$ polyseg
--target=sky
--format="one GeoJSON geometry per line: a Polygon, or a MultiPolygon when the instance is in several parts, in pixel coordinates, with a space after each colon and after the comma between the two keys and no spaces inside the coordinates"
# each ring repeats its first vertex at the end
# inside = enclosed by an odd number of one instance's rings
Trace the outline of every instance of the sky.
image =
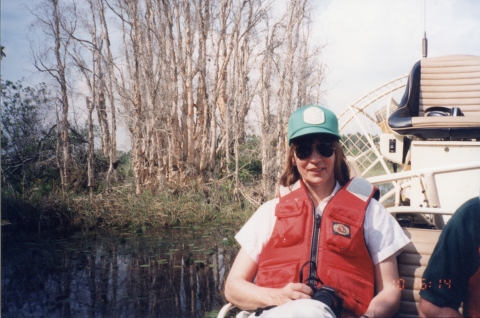
{"type": "MultiPolygon", "coordinates": [[[[339,114],[341,110],[375,88],[395,78],[408,73],[414,64],[422,58],[422,40],[425,28],[428,40],[428,57],[456,54],[480,55],[480,0],[316,0],[315,28],[312,35],[319,44],[326,44],[323,54],[327,69],[324,104],[339,114]]],[[[34,75],[34,70],[29,55],[30,51],[28,37],[30,24],[33,18],[24,5],[32,5],[36,0],[1,0],[1,43],[7,55],[1,62],[2,79],[14,81],[25,78],[34,83],[40,81],[41,77],[34,75]]]]}
{"type": "Polygon", "coordinates": [[[379,86],[404,74],[408,74],[415,63],[422,58],[422,40],[425,29],[428,41],[428,57],[458,54],[480,55],[480,1],[476,0],[388,0],[331,0],[322,2],[319,9],[317,35],[322,42],[327,44],[324,55],[328,70],[326,82],[327,95],[325,99],[326,104],[338,114],[348,105],[379,86]]]}

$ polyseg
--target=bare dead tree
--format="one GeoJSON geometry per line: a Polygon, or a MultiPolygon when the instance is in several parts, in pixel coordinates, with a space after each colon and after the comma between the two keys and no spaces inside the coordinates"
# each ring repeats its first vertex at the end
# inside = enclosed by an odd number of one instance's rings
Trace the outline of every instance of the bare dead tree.
{"type": "Polygon", "coordinates": [[[274,184],[277,181],[271,176],[272,168],[272,159],[274,158],[270,150],[273,139],[272,125],[269,125],[273,116],[271,108],[272,100],[272,74],[274,66],[274,51],[279,46],[277,38],[277,31],[279,27],[279,23],[275,23],[271,28],[268,20],[266,21],[265,44],[265,48],[260,66],[260,82],[261,80],[259,96],[261,110],[260,111],[261,116],[260,120],[261,132],[261,150],[262,172],[262,188],[263,196],[267,197],[274,184]]]}
{"type": "Polygon", "coordinates": [[[96,4],[92,0],[88,0],[90,12],[84,11],[80,15],[83,22],[84,29],[90,38],[87,39],[75,34],[69,34],[74,40],[71,52],[69,53],[75,65],[83,76],[83,79],[88,89],[91,100],[87,97],[86,103],[88,111],[87,125],[89,137],[88,140],[89,146],[88,150],[87,163],[88,170],[87,174],[88,178],[88,185],[91,197],[93,194],[93,188],[95,184],[94,177],[94,153],[95,149],[94,145],[93,124],[92,112],[96,109],[99,123],[101,128],[102,153],[107,157],[111,154],[110,135],[106,107],[105,92],[106,88],[105,79],[105,75],[102,66],[102,55],[103,45],[102,34],[98,35],[97,20],[98,21],[96,4]],[[91,56],[91,62],[87,63],[84,58],[81,48],[86,48],[91,56]]]}
{"type": "MultiPolygon", "coordinates": [[[[109,157],[109,168],[106,179],[108,188],[115,169],[116,151],[117,109],[121,108],[123,117],[131,137],[131,152],[136,194],[140,194],[145,189],[161,188],[166,184],[194,178],[208,180],[216,171],[233,178],[237,190],[242,187],[240,180],[242,147],[251,126],[246,120],[248,114],[259,112],[260,148],[258,152],[262,162],[262,190],[264,197],[271,193],[284,160],[286,148],[286,119],[294,109],[321,98],[321,86],[324,74],[320,57],[321,47],[312,45],[309,29],[310,0],[288,0],[284,8],[274,7],[275,0],[224,0],[220,1],[200,0],[87,0],[88,14],[81,15],[84,27],[81,32],[60,19],[59,30],[64,36],[59,38],[63,54],[74,62],[85,80],[89,93],[88,113],[96,107],[104,155],[109,157]],[[120,31],[121,53],[116,54],[108,33],[113,27],[120,31]],[[69,49],[65,49],[66,43],[74,43],[69,49]],[[85,58],[85,52],[92,54],[92,58],[85,58]]],[[[55,59],[55,68],[42,67],[60,79],[58,70],[64,65],[55,59]]],[[[47,0],[51,13],[58,0],[47,0]]],[[[53,17],[50,29],[56,30],[53,17]]],[[[60,117],[63,121],[64,112],[62,107],[60,117]]],[[[66,177],[67,170],[62,170],[66,177]]]]}
{"type": "Polygon", "coordinates": [[[172,7],[169,0],[162,0],[158,16],[164,17],[167,31],[165,35],[166,50],[164,55],[162,73],[166,82],[164,86],[165,95],[168,101],[167,107],[171,110],[167,112],[167,126],[171,127],[168,133],[168,139],[167,143],[168,147],[168,180],[175,181],[179,179],[179,163],[181,160],[181,151],[182,136],[180,132],[178,97],[179,97],[178,76],[177,50],[174,32],[174,22],[175,18],[171,9],[172,7]]]}
{"type": "Polygon", "coordinates": [[[287,3],[287,10],[276,21],[271,19],[266,22],[265,43],[265,49],[262,54],[260,65],[261,82],[259,95],[261,120],[262,157],[262,187],[264,198],[273,195],[274,186],[284,163],[287,146],[286,131],[287,124],[285,119],[297,108],[310,103],[318,102],[321,96],[321,87],[324,74],[323,67],[320,58],[322,48],[312,43],[309,27],[311,10],[309,0],[292,0],[287,3]],[[274,121],[276,125],[268,125],[274,121]]]}
{"type": "Polygon", "coordinates": [[[104,0],[97,0],[96,5],[101,23],[102,37],[106,54],[106,57],[104,54],[104,60],[107,70],[108,83],[105,88],[109,99],[111,119],[110,124],[110,139],[109,167],[106,178],[107,188],[110,186],[110,182],[112,175],[114,172],[114,167],[117,163],[117,147],[116,130],[117,132],[116,113],[114,91],[114,82],[116,78],[114,72],[114,61],[111,46],[108,25],[105,16],[104,0]]]}
{"type": "Polygon", "coordinates": [[[287,147],[286,130],[287,125],[285,120],[292,111],[293,90],[295,71],[293,67],[298,46],[299,40],[298,35],[302,20],[304,17],[304,12],[305,0],[293,0],[288,3],[285,22],[286,24],[284,31],[285,40],[285,58],[279,61],[283,67],[277,71],[279,71],[278,105],[277,114],[277,144],[276,153],[278,172],[278,176],[281,172],[280,166],[282,168],[287,147]]]}
{"type": "Polygon", "coordinates": [[[94,159],[94,144],[93,121],[93,117],[92,115],[94,110],[94,106],[91,102],[87,96],[86,99],[86,104],[88,111],[88,119],[87,123],[88,129],[88,136],[89,146],[88,153],[87,166],[88,184],[90,199],[93,199],[93,189],[95,186],[95,182],[94,159]]]}
{"type": "Polygon", "coordinates": [[[233,127],[235,166],[235,183],[237,188],[240,188],[239,172],[240,168],[239,163],[239,145],[245,143],[245,121],[247,114],[251,107],[252,102],[257,92],[258,79],[254,81],[250,80],[252,70],[255,65],[256,55],[252,54],[257,43],[252,43],[252,34],[260,18],[263,14],[263,8],[256,7],[254,1],[245,1],[246,4],[245,29],[241,30],[242,34],[237,29],[237,37],[241,38],[235,42],[234,69],[232,72],[234,76],[232,81],[231,96],[235,96],[233,100],[234,107],[233,112],[233,127]]]}
{"type": "Polygon", "coordinates": [[[145,118],[144,113],[142,96],[141,67],[142,54],[141,45],[141,35],[143,31],[141,23],[141,5],[140,0],[118,0],[117,5],[119,10],[118,15],[121,19],[123,34],[125,56],[127,64],[127,70],[130,86],[129,88],[125,82],[122,85],[124,89],[124,103],[129,117],[127,121],[131,133],[132,147],[132,160],[135,183],[135,192],[139,195],[142,191],[147,169],[145,157],[144,136],[142,125],[145,118]]]}
{"type": "Polygon", "coordinates": [[[194,143],[194,108],[193,77],[195,76],[193,66],[193,61],[192,57],[194,50],[192,35],[192,28],[196,28],[193,23],[194,21],[191,16],[191,7],[189,1],[185,1],[184,11],[185,39],[184,43],[185,45],[185,67],[182,67],[180,72],[185,83],[184,89],[185,89],[186,96],[187,130],[187,141],[186,145],[187,151],[187,163],[191,165],[195,164],[194,155],[195,146],[194,143]]]}
{"type": "Polygon", "coordinates": [[[204,176],[205,170],[213,163],[208,161],[208,145],[211,135],[209,131],[211,128],[211,119],[209,119],[215,115],[212,112],[208,98],[207,89],[207,44],[209,29],[211,25],[210,18],[210,0],[200,0],[197,7],[198,41],[198,62],[197,66],[198,72],[198,83],[196,109],[197,113],[197,125],[195,131],[195,139],[199,141],[195,151],[199,151],[200,156],[197,156],[197,164],[201,175],[204,176]]]}
{"type": "Polygon", "coordinates": [[[70,163],[70,151],[69,124],[68,120],[69,112],[69,94],[67,80],[67,68],[68,49],[72,39],[70,35],[76,28],[76,21],[75,6],[72,7],[72,11],[68,10],[60,6],[59,0],[46,0],[34,9],[30,10],[36,19],[34,24],[40,26],[46,37],[53,41],[53,45],[49,47],[47,43],[43,48],[37,49],[32,49],[34,65],[38,71],[48,73],[55,81],[59,85],[60,91],[60,114],[59,121],[57,126],[60,134],[60,138],[58,146],[62,148],[57,154],[61,156],[58,161],[61,175],[63,193],[65,194],[69,186],[70,176],[69,177],[70,163]],[[63,12],[69,12],[73,12],[68,18],[64,16],[63,12]]]}

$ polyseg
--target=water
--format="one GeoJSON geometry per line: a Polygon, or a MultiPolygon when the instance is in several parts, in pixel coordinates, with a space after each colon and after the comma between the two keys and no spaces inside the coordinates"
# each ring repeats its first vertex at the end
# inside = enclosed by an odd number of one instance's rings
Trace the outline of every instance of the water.
{"type": "MultiPolygon", "coordinates": [[[[8,226],[2,226],[2,317],[215,317],[219,310],[226,302],[223,295],[224,282],[238,250],[233,237],[237,229],[216,224],[197,226],[153,229],[143,228],[134,230],[100,231],[70,235],[54,236],[18,233],[8,226]]],[[[379,185],[382,195],[390,190],[391,185],[379,185]]]]}
{"type": "Polygon", "coordinates": [[[135,231],[120,231],[80,233],[67,236],[52,236],[16,233],[2,227],[2,317],[215,317],[219,310],[226,302],[223,295],[224,282],[238,249],[233,237],[236,230],[216,224],[210,226],[163,229],[142,228],[135,231]]]}

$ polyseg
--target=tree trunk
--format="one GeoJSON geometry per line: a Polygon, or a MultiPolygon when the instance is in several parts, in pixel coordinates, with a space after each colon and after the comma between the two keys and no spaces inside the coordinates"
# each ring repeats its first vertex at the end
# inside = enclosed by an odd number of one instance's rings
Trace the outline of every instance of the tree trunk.
{"type": "Polygon", "coordinates": [[[60,14],[58,8],[58,0],[51,0],[53,7],[53,20],[54,26],[55,48],[54,50],[56,59],[57,73],[57,80],[60,86],[61,96],[61,138],[62,156],[63,184],[63,189],[68,190],[69,186],[70,149],[69,128],[68,116],[69,106],[65,68],[61,50],[62,48],[60,25],[60,14]]]}
{"type": "Polygon", "coordinates": [[[93,200],[93,189],[95,185],[94,166],[94,142],[93,123],[93,119],[92,115],[94,110],[94,106],[87,97],[86,99],[86,103],[88,111],[88,120],[87,124],[88,128],[88,141],[89,145],[88,152],[87,166],[88,172],[87,171],[88,179],[88,184],[90,199],[93,200]]]}
{"type": "Polygon", "coordinates": [[[210,4],[209,0],[205,0],[205,5],[202,0],[199,0],[198,9],[197,9],[199,30],[198,34],[199,40],[198,58],[199,60],[198,66],[199,70],[199,80],[197,95],[197,128],[194,135],[200,140],[200,144],[198,148],[199,154],[198,159],[199,173],[203,176],[208,166],[208,144],[210,137],[209,131],[210,125],[209,116],[215,116],[215,114],[211,114],[207,93],[206,80],[207,82],[207,36],[209,31],[210,17],[210,4]]]}
{"type": "Polygon", "coordinates": [[[101,22],[102,28],[103,39],[105,43],[106,57],[107,74],[108,78],[107,93],[109,99],[111,119],[110,134],[110,139],[109,168],[106,177],[106,186],[108,190],[110,187],[111,178],[115,170],[113,166],[117,164],[117,154],[116,123],[116,114],[115,101],[113,87],[113,82],[115,78],[114,69],[114,63],[112,54],[110,46],[110,41],[108,27],[105,17],[105,10],[103,4],[104,0],[97,0],[98,2],[99,14],[101,22]]]}

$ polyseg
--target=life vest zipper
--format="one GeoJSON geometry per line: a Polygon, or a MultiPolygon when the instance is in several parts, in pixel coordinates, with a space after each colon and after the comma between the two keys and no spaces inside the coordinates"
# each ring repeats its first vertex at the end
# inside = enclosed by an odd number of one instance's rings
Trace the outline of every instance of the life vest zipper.
{"type": "Polygon", "coordinates": [[[316,270],[317,270],[318,243],[319,241],[319,232],[321,220],[321,216],[315,213],[315,207],[312,201],[314,219],[313,226],[312,241],[310,255],[310,263],[308,283],[311,286],[315,286],[317,282],[316,278],[317,276],[316,270]]]}

